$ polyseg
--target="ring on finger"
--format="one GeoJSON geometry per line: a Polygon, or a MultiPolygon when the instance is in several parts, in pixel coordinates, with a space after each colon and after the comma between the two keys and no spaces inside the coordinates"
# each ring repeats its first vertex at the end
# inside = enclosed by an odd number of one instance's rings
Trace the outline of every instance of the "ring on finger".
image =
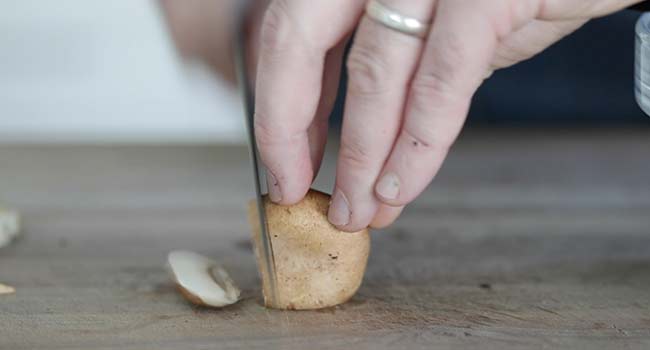
{"type": "Polygon", "coordinates": [[[386,6],[377,0],[371,0],[367,4],[366,11],[367,16],[373,20],[386,27],[408,35],[424,39],[428,35],[431,24],[412,17],[406,16],[386,6]]]}

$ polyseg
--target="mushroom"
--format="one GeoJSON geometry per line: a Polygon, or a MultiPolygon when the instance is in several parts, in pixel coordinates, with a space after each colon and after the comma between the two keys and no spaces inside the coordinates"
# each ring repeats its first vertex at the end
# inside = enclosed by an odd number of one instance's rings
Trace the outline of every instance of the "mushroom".
{"type": "Polygon", "coordinates": [[[321,192],[310,190],[302,201],[292,206],[283,206],[272,203],[266,195],[264,199],[269,234],[271,241],[275,265],[276,281],[276,291],[275,300],[270,299],[269,278],[259,259],[259,250],[263,248],[259,239],[260,230],[256,202],[251,202],[249,206],[249,219],[253,228],[253,242],[261,273],[265,305],[272,308],[300,310],[301,309],[316,309],[334,306],[345,302],[353,296],[362,282],[370,249],[370,239],[368,229],[352,233],[341,231],[329,223],[327,218],[330,196],[321,192]]]}
{"type": "Polygon", "coordinates": [[[14,287],[0,283],[0,295],[10,294],[14,294],[16,291],[14,287]]]}
{"type": "Polygon", "coordinates": [[[0,208],[0,248],[8,245],[20,232],[20,220],[19,215],[16,211],[5,210],[0,208]]]}
{"type": "Polygon", "coordinates": [[[236,303],[239,299],[241,292],[234,282],[223,268],[213,260],[194,252],[178,250],[170,252],[168,256],[168,269],[178,289],[187,300],[195,304],[203,306],[222,307],[236,303]]]}

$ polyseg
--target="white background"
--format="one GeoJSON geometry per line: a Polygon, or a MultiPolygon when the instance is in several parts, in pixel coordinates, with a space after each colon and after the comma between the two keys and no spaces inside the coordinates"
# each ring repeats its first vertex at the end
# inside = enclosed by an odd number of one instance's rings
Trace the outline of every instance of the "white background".
{"type": "Polygon", "coordinates": [[[201,65],[184,62],[177,56],[158,6],[154,0],[118,0],[102,1],[68,0],[47,1],[39,0],[1,0],[0,5],[0,142],[63,142],[67,143],[90,142],[144,142],[167,143],[177,142],[206,143],[241,142],[245,133],[238,96],[234,90],[209,73],[201,65]]]}

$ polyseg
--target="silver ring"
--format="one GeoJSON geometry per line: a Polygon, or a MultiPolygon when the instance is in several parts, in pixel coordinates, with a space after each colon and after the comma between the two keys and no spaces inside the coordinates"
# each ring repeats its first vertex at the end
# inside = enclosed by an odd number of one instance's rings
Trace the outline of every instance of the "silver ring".
{"type": "Polygon", "coordinates": [[[384,5],[379,0],[369,0],[366,6],[366,13],[368,17],[385,26],[391,29],[398,31],[402,33],[420,38],[426,38],[429,32],[430,24],[411,17],[405,16],[394,10],[384,5]]]}

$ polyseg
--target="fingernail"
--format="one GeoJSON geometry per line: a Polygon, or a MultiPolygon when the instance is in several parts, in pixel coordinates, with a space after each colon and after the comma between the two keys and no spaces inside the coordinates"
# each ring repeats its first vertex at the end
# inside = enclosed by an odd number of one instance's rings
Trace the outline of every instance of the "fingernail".
{"type": "Polygon", "coordinates": [[[392,173],[385,173],[376,185],[376,191],[379,196],[386,199],[392,200],[396,199],[399,195],[400,187],[400,183],[399,179],[396,174],[392,173]]]}
{"type": "Polygon", "coordinates": [[[280,187],[278,182],[275,176],[269,171],[267,171],[266,174],[267,180],[267,184],[269,196],[272,202],[277,203],[281,201],[282,199],[282,195],[280,187]]]}
{"type": "Polygon", "coordinates": [[[343,226],[348,224],[350,220],[351,213],[348,202],[344,195],[340,190],[336,190],[332,199],[329,210],[328,214],[328,218],[331,223],[336,226],[343,226]]]}

